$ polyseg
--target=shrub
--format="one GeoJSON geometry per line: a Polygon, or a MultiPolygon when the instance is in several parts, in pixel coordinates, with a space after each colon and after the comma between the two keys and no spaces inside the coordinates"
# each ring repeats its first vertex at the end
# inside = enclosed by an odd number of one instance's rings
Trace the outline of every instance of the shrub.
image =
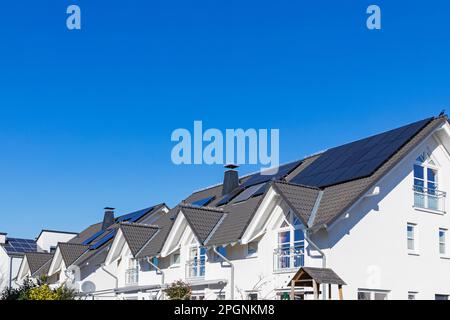
{"type": "Polygon", "coordinates": [[[0,295],[0,300],[73,300],[76,298],[76,294],[75,290],[68,288],[64,283],[55,289],[51,289],[48,284],[45,283],[45,279],[40,279],[35,282],[31,278],[27,278],[23,281],[22,285],[17,288],[6,288],[0,295]]]}
{"type": "Polygon", "coordinates": [[[192,291],[189,285],[181,280],[178,280],[170,285],[167,289],[164,290],[165,294],[167,295],[170,300],[190,300],[192,291]]]}
{"type": "Polygon", "coordinates": [[[26,278],[25,278],[22,284],[17,288],[6,288],[1,292],[0,296],[0,300],[27,300],[27,293],[34,288],[35,288],[40,285],[40,282],[36,283],[30,278],[28,277],[26,278]]]}
{"type": "Polygon", "coordinates": [[[57,300],[57,295],[55,291],[51,289],[50,288],[47,284],[45,284],[31,289],[26,293],[27,300],[57,300]]]}

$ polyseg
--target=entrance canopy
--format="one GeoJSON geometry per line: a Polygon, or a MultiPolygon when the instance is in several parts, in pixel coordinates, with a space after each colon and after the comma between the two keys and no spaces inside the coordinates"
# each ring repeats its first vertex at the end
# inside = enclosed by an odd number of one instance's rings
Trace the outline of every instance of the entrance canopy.
{"type": "MultiPolygon", "coordinates": [[[[302,267],[294,276],[288,285],[291,286],[291,299],[294,299],[294,293],[295,287],[313,287],[314,293],[314,298],[317,299],[319,298],[319,286],[324,284],[324,290],[328,284],[329,295],[328,298],[331,299],[331,285],[338,285],[339,299],[341,300],[343,299],[342,290],[342,286],[347,284],[331,269],[325,268],[302,267]]],[[[323,292],[324,299],[326,299],[325,292],[323,292]]]]}
{"type": "Polygon", "coordinates": [[[312,287],[313,285],[312,279],[318,284],[346,285],[346,284],[332,269],[324,268],[302,267],[294,276],[291,281],[289,285],[294,282],[295,286],[308,287],[312,287]]]}

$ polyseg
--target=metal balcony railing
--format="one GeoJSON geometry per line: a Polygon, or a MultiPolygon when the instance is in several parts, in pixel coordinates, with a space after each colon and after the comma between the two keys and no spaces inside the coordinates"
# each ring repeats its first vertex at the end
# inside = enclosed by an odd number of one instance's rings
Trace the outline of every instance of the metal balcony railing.
{"type": "Polygon", "coordinates": [[[131,269],[127,269],[125,273],[125,283],[127,286],[136,285],[138,284],[139,278],[139,272],[138,268],[129,268],[131,269]]]}
{"type": "Polygon", "coordinates": [[[441,191],[436,189],[427,188],[422,186],[416,186],[413,186],[414,196],[414,206],[420,208],[428,209],[436,211],[445,212],[445,206],[446,192],[441,191]]]}
{"type": "Polygon", "coordinates": [[[204,278],[205,276],[205,259],[193,259],[195,260],[190,260],[186,262],[186,278],[189,279],[204,278]]]}
{"type": "Polygon", "coordinates": [[[279,248],[274,250],[274,256],[273,254],[274,262],[274,272],[288,272],[297,271],[300,267],[304,266],[304,246],[295,246],[297,247],[283,248],[279,248]]]}

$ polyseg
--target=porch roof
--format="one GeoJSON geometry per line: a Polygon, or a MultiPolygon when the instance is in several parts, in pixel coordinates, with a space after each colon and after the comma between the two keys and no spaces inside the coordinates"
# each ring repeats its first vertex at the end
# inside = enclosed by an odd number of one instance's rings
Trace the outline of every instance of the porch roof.
{"type": "Polygon", "coordinates": [[[347,285],[332,269],[326,268],[302,267],[294,276],[288,285],[290,286],[293,281],[296,283],[299,282],[303,282],[305,287],[308,286],[313,286],[307,283],[312,280],[319,284],[328,284],[343,285],[347,285]]]}

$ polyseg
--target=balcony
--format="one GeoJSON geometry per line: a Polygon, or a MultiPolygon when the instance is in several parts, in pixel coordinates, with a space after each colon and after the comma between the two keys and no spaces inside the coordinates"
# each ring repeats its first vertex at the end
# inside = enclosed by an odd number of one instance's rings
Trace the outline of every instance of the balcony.
{"type": "Polygon", "coordinates": [[[187,261],[186,266],[186,278],[192,280],[199,279],[203,279],[205,276],[205,259],[193,259],[195,260],[191,260],[187,261]]]}
{"type": "Polygon", "coordinates": [[[274,259],[274,273],[292,272],[296,272],[300,267],[304,266],[304,246],[296,246],[298,247],[283,248],[279,248],[274,250],[273,261],[274,259]]]}
{"type": "Polygon", "coordinates": [[[129,286],[138,285],[139,277],[139,272],[138,268],[129,268],[131,269],[127,269],[125,273],[125,285],[129,286]]]}
{"type": "Polygon", "coordinates": [[[441,212],[445,212],[445,206],[446,192],[440,191],[436,189],[432,189],[421,186],[413,186],[414,196],[414,206],[418,208],[426,209],[441,212]]]}

